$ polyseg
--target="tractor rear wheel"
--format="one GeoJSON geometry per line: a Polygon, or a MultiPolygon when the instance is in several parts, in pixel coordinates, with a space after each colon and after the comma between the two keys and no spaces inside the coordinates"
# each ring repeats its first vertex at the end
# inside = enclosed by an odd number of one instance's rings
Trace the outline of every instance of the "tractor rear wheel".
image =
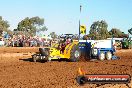
{"type": "Polygon", "coordinates": [[[70,57],[70,61],[75,62],[79,61],[81,54],[81,52],[79,48],[79,45],[74,45],[71,50],[70,54],[71,56],[70,57]]]}

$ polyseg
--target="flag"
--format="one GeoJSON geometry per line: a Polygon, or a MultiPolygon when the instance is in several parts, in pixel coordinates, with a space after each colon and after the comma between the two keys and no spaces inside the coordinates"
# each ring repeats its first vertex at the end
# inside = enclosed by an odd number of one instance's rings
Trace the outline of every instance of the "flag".
{"type": "Polygon", "coordinates": [[[80,25],[80,34],[86,34],[86,26],[84,25],[80,25]]]}

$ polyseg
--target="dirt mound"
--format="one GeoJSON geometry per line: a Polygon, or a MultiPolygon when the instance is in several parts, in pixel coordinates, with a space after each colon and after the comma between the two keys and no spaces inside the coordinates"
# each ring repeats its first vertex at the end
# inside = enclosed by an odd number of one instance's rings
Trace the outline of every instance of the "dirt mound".
{"type": "Polygon", "coordinates": [[[125,84],[105,84],[101,85],[91,84],[87,84],[83,86],[79,86],[76,81],[75,78],[77,77],[78,73],[78,69],[81,68],[88,74],[130,74],[132,77],[132,50],[120,50],[115,54],[121,57],[121,59],[117,60],[113,60],[109,61],[105,60],[106,61],[100,61],[74,62],[66,62],[64,61],[60,62],[56,61],[43,63],[39,62],[33,63],[30,58],[32,57],[29,55],[33,53],[27,53],[29,54],[23,53],[6,54],[0,54],[0,78],[1,78],[0,83],[0,87],[4,87],[13,88],[11,87],[19,88],[17,87],[26,88],[24,87],[33,88],[77,88],[128,88],[132,87],[132,82],[127,85],[125,84]]]}

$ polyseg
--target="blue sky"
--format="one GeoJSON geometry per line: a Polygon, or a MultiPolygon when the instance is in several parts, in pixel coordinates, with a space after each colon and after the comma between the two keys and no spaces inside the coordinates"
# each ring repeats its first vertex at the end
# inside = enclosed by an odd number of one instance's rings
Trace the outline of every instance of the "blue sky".
{"type": "Polygon", "coordinates": [[[6,20],[8,20],[10,25],[11,25],[10,29],[13,29],[17,27],[18,22],[19,22],[26,17],[30,17],[37,16],[41,17],[45,19],[45,24],[48,28],[48,32],[52,32],[53,31],[57,33],[58,34],[70,33],[77,34],[78,32],[78,25],[79,17],[81,20],[81,24],[85,24],[87,27],[87,32],[89,31],[90,27],[91,24],[95,21],[101,20],[105,20],[108,24],[109,25],[108,30],[109,30],[112,28],[118,28],[127,33],[127,30],[131,28],[132,26],[132,0],[1,0],[0,3],[0,15],[6,20]],[[79,11],[79,7],[81,3],[82,7],[82,12],[80,15],[79,11]]]}

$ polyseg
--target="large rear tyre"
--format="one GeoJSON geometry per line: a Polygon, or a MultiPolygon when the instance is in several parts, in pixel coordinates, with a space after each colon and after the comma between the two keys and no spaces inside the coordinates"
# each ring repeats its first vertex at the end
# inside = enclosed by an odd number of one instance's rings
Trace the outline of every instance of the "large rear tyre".
{"type": "Polygon", "coordinates": [[[49,56],[49,48],[39,48],[39,53],[40,51],[41,56],[47,56],[45,57],[49,56]]]}
{"type": "Polygon", "coordinates": [[[105,55],[102,51],[99,56],[99,60],[103,61],[104,59],[105,61],[105,55]]]}
{"type": "Polygon", "coordinates": [[[79,45],[74,45],[71,50],[70,54],[71,56],[70,57],[70,61],[75,62],[79,61],[81,54],[81,52],[79,48],[79,45]]]}
{"type": "Polygon", "coordinates": [[[112,60],[112,53],[111,52],[107,52],[106,55],[106,59],[108,60],[112,60]]]}

